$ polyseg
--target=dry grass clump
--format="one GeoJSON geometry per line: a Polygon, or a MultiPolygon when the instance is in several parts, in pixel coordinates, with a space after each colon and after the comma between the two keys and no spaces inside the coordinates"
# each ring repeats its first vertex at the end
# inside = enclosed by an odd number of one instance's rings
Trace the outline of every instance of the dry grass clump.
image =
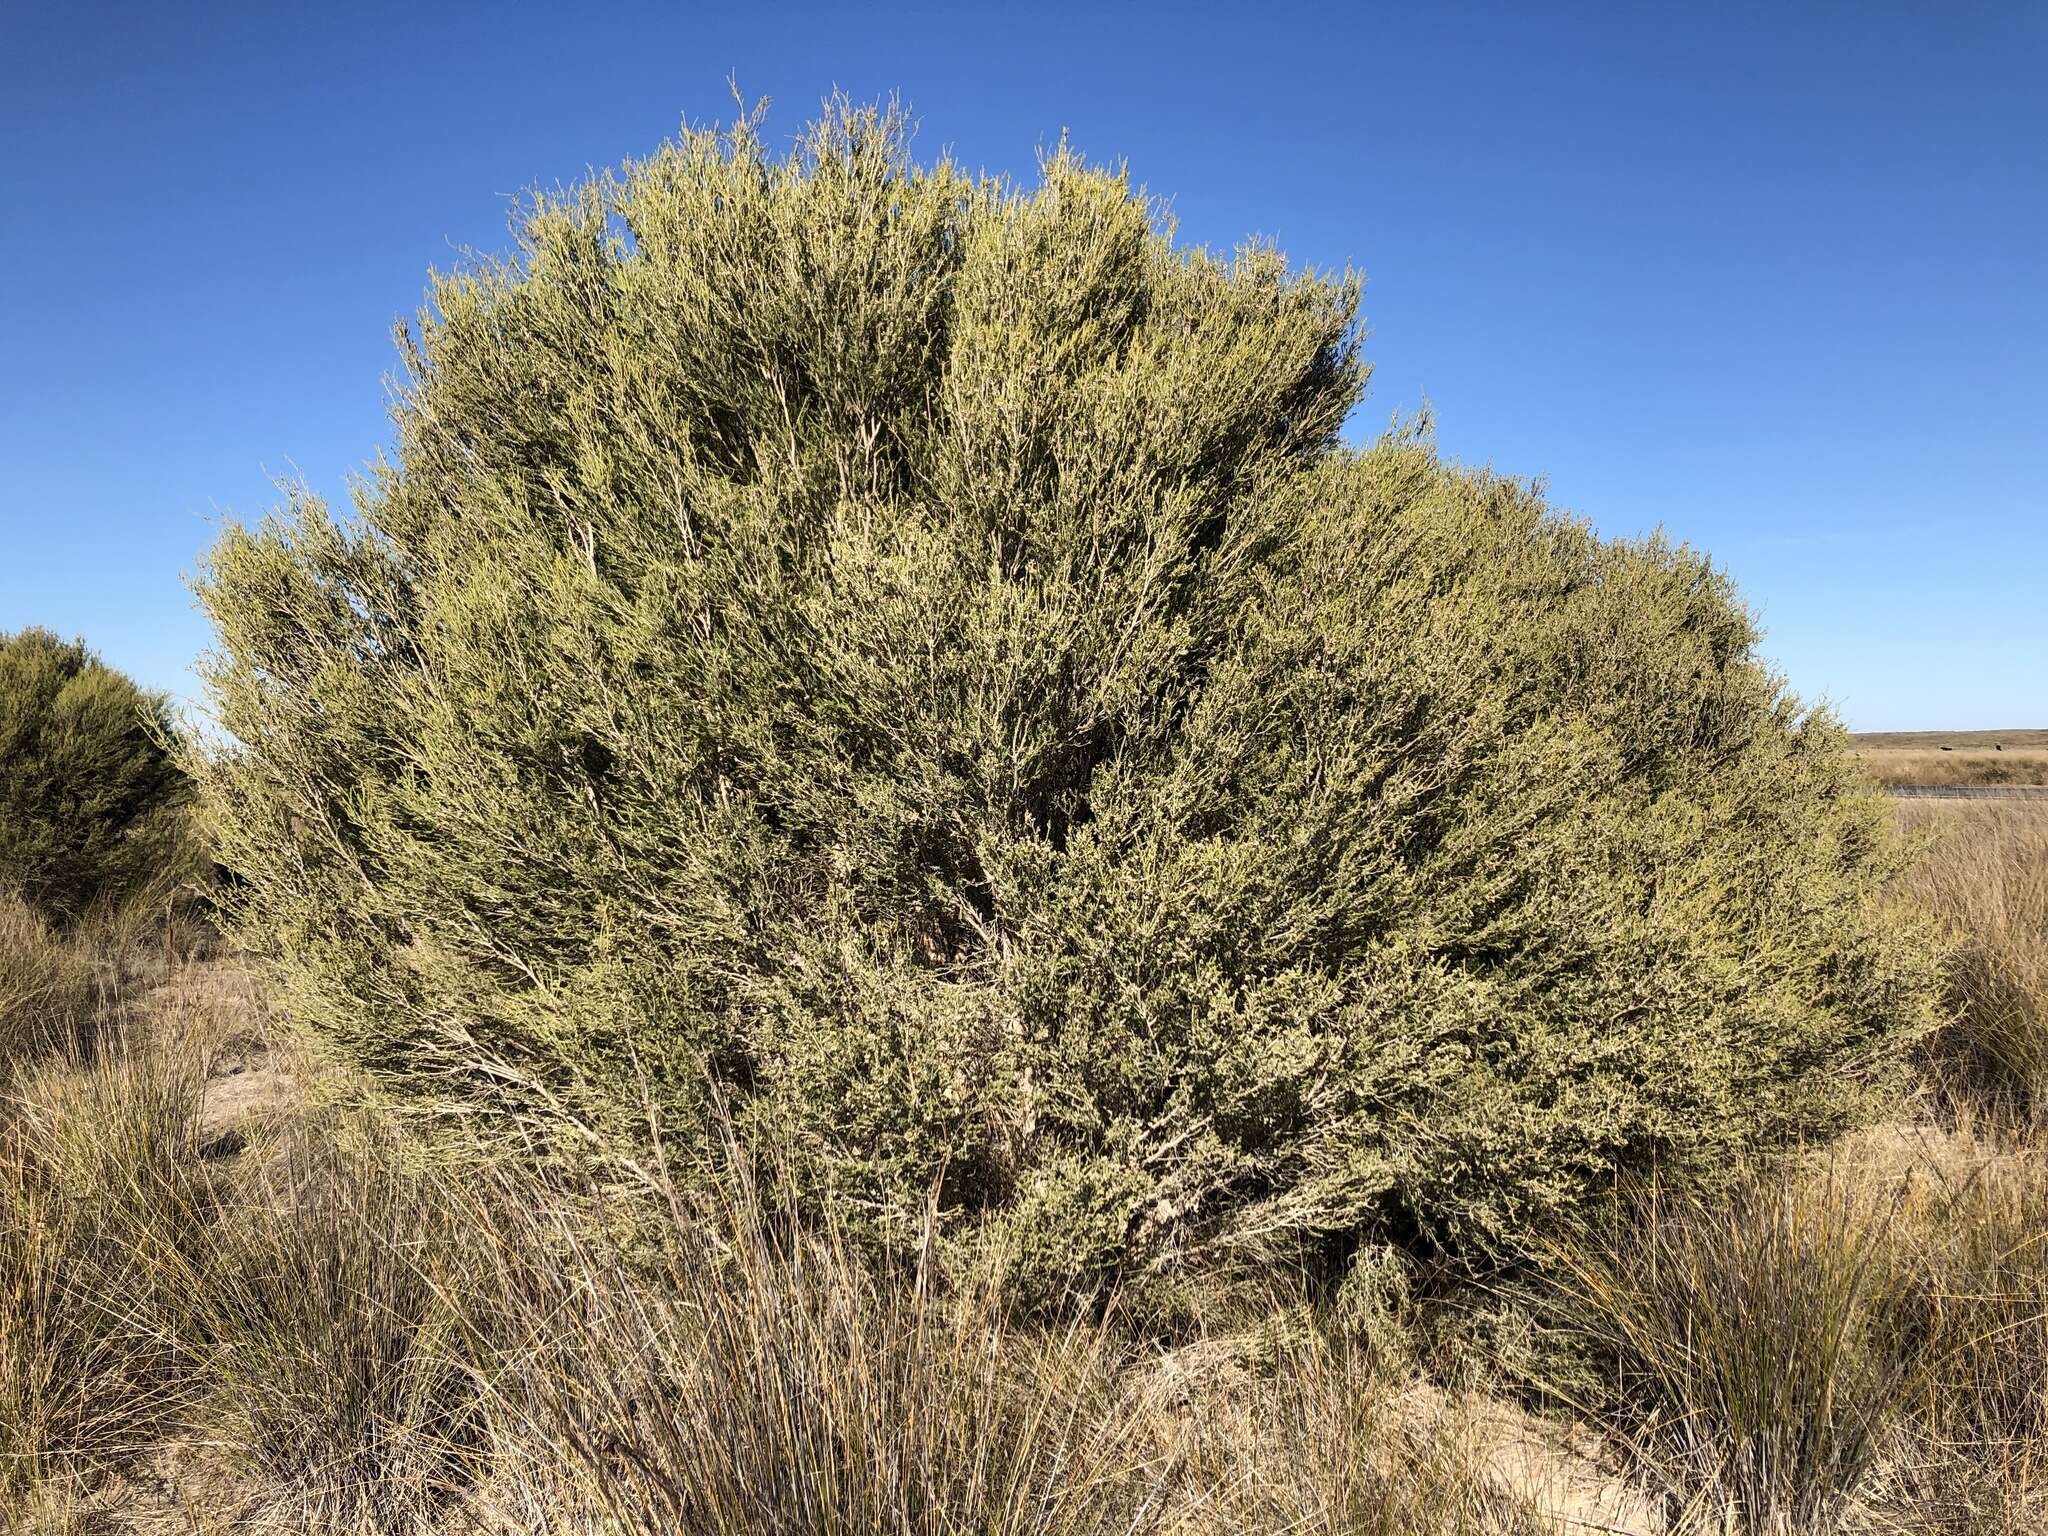
{"type": "Polygon", "coordinates": [[[2048,1175],[2037,1154],[2007,1155],[1987,1161],[1959,1182],[1920,1180],[1902,1203],[1892,1255],[1897,1319],[1904,1325],[1891,1343],[1898,1357],[1919,1362],[1901,1416],[1906,1433],[1891,1480],[1894,1502],[1913,1513],[1914,1529],[2005,1536],[2048,1528],[2048,1175]]]}
{"type": "Polygon", "coordinates": [[[103,1529],[105,1490],[162,1484],[135,1517],[198,1518],[178,1487],[198,1480],[205,1519],[234,1517],[238,1529],[378,1533],[425,1528],[473,1479],[484,1375],[460,1348],[467,1326],[455,1303],[463,1272],[453,1200],[410,1168],[390,1140],[335,1117],[306,1115],[257,1147],[209,1122],[207,1072],[248,1029],[234,989],[214,984],[111,919],[61,935],[32,922],[8,930],[7,974],[98,978],[92,987],[20,989],[7,995],[7,1050],[0,1057],[0,1530],[103,1529]]]}
{"type": "Polygon", "coordinates": [[[2048,807],[1931,804],[1901,809],[1906,819],[1925,839],[1924,853],[1906,885],[1907,895],[1950,922],[1958,944],[1949,973],[1949,1001],[1954,1020],[1935,1042],[1933,1068],[1936,1086],[1950,1099],[1968,1098],[2032,1122],[2048,1108],[2048,807]]]}
{"type": "Polygon", "coordinates": [[[523,1363],[500,1378],[501,1431],[511,1438],[488,1507],[511,1525],[519,1511],[575,1511],[591,1529],[637,1533],[986,1532],[1044,1536],[1246,1532],[1472,1536],[1546,1529],[1489,1464],[1479,1427],[1439,1404],[1424,1412],[1385,1370],[1309,1334],[1288,1341],[1254,1367],[1227,1341],[1191,1349],[1208,1367],[1155,1357],[1112,1323],[1026,1324],[995,1263],[951,1283],[929,1239],[908,1267],[876,1266],[834,1225],[804,1221],[783,1178],[762,1186],[740,1171],[710,1194],[664,1189],[668,1218],[635,1243],[601,1237],[562,1207],[496,1205],[497,1277],[478,1291],[509,1310],[496,1331],[525,1341],[523,1363]]]}
{"type": "Polygon", "coordinates": [[[12,1496],[128,1463],[154,1446],[177,1399],[179,1361],[160,1333],[148,1260],[136,1251],[137,1236],[106,1215],[23,1185],[10,1169],[0,1193],[0,1491],[12,1496]]]}
{"type": "Polygon", "coordinates": [[[40,1499],[150,1454],[177,1422],[191,1389],[190,1263],[206,1227],[211,1198],[196,1146],[197,1078],[182,1063],[142,1052],[7,1061],[0,1115],[0,1495],[40,1499]]]}
{"type": "Polygon", "coordinates": [[[449,1196],[433,1178],[409,1168],[400,1150],[372,1128],[324,1115],[291,1128],[245,1181],[211,1232],[195,1311],[204,1345],[204,1423],[250,1491],[246,1508],[273,1524],[296,1530],[374,1533],[433,1529],[477,1481],[483,1461],[485,1359],[471,1345],[462,1307],[480,1272],[449,1196]]]}
{"type": "Polygon", "coordinates": [[[1102,1329],[1021,1330],[997,1281],[942,1286],[930,1245],[907,1273],[879,1270],[856,1254],[836,1226],[803,1227],[789,1202],[740,1173],[716,1196],[688,1200],[669,1189],[670,1214],[632,1258],[559,1207],[536,1214],[524,1191],[501,1189],[495,1205],[497,1272],[487,1290],[507,1307],[530,1354],[501,1396],[529,1495],[539,1483],[623,1533],[851,1531],[1037,1533],[1161,1530],[1167,1503],[1142,1475],[1148,1449],[1119,1379],[1120,1354],[1102,1329]]]}
{"type": "Polygon", "coordinates": [[[1650,1478],[1663,1483],[1674,1528],[1730,1529],[1754,1536],[1806,1536],[1838,1530],[1998,1533],[2040,1530],[2048,1512],[2048,1168],[2037,1153],[1973,1149],[1964,1167],[1920,1165],[1903,1174],[1833,1162],[1817,1173],[1753,1187],[1720,1204],[1647,1197],[1607,1228],[1563,1249],[1550,1283],[1555,1318],[1598,1365],[1597,1414],[1650,1478]]]}
{"type": "Polygon", "coordinates": [[[89,954],[80,946],[65,941],[33,907],[20,897],[0,891],[0,1063],[12,1062],[32,1054],[40,1054],[76,1034],[90,1015],[93,1003],[93,970],[89,954]]]}
{"type": "Polygon", "coordinates": [[[1823,1536],[1839,1527],[1885,1446],[1914,1368],[1883,1343],[1900,1325],[1898,1296],[1886,1283],[1887,1226],[1882,1215],[1827,1188],[1757,1188],[1734,1200],[1710,1203],[1652,1195],[1638,1212],[1558,1254],[1555,1283],[1561,1320],[1604,1367],[1607,1419],[1682,1506],[1725,1509],[1750,1536],[1823,1536]]]}
{"type": "Polygon", "coordinates": [[[1473,1401],[1449,1398],[1405,1380],[1323,1338],[1306,1335],[1285,1343],[1258,1374],[1207,1395],[1194,1391],[1164,1408],[1187,1419],[1183,1454],[1188,1484],[1203,1495],[1193,1529],[1205,1532],[1314,1532],[1319,1536],[1526,1536],[1557,1529],[1544,1512],[1569,1507],[1572,1491],[1522,1456],[1523,1449],[1482,1417],[1473,1401]]]}

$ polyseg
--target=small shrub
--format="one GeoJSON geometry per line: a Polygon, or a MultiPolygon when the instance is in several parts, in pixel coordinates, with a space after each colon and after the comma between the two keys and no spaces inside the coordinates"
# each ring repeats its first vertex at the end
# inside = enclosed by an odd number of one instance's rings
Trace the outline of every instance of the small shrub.
{"type": "Polygon", "coordinates": [[[97,901],[118,902],[175,867],[182,857],[184,779],[168,749],[171,727],[166,699],[142,690],[76,642],[65,643],[47,631],[32,628],[0,637],[0,892],[15,891],[52,917],[76,917],[97,901]]]}

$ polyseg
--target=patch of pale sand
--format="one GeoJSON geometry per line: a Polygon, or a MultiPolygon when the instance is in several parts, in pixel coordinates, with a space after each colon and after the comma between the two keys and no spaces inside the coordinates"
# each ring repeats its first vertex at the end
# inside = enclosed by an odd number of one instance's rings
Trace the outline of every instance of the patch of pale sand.
{"type": "Polygon", "coordinates": [[[204,1079],[199,1125],[200,1143],[210,1156],[233,1154],[259,1130],[289,1118],[304,1100],[304,1064],[273,1027],[253,977],[243,965],[231,960],[206,960],[171,966],[165,979],[142,996],[144,1028],[158,1047],[200,1063],[204,1079]]]}
{"type": "MultiPolygon", "coordinates": [[[[1422,1377],[1386,1389],[1384,1425],[1389,1435],[1420,1447],[1440,1449],[1453,1464],[1468,1467],[1560,1536],[1665,1536],[1659,1501],[1620,1470],[1612,1449],[1587,1427],[1546,1419],[1503,1397],[1477,1390],[1448,1391],[1422,1377]]],[[[1258,1388],[1246,1364],[1243,1340],[1224,1338],[1203,1341],[1163,1353],[1140,1387],[1156,1417],[1167,1424],[1218,1415],[1230,1416],[1238,1433],[1254,1433],[1251,1417],[1231,1411],[1258,1388]]]]}
{"type": "Polygon", "coordinates": [[[1611,1533],[1615,1536],[1661,1536],[1665,1529],[1658,1502],[1615,1467],[1609,1448],[1586,1427],[1547,1420],[1506,1399],[1479,1391],[1450,1394],[1433,1384],[1417,1380],[1402,1393],[1402,1418],[1424,1436],[1452,1436],[1472,1457],[1475,1468],[1558,1533],[1611,1533]]]}
{"type": "Polygon", "coordinates": [[[2028,1156],[2001,1139],[1978,1131],[1968,1123],[1947,1127],[1922,1120],[1901,1120],[1881,1123],[1850,1135],[1829,1149],[1825,1161],[1816,1165],[1816,1172],[1860,1185],[1882,1195],[1910,1182],[1952,1187],[2023,1164],[2028,1156]]]}
{"type": "Polygon", "coordinates": [[[68,1520],[53,1527],[69,1536],[210,1536],[252,1536],[245,1517],[250,1500],[245,1484],[226,1470],[217,1452],[207,1445],[172,1443],[161,1448],[145,1464],[110,1474],[105,1483],[68,1507],[68,1520]]]}
{"type": "Polygon", "coordinates": [[[228,1152],[237,1151],[255,1127],[272,1124],[288,1116],[301,1102],[302,1090],[297,1078],[287,1069],[266,1064],[236,1070],[227,1075],[208,1078],[203,1093],[199,1125],[200,1145],[205,1148],[228,1152]]]}
{"type": "Polygon", "coordinates": [[[252,1045],[272,1046],[270,1020],[255,979],[244,964],[231,959],[188,960],[171,966],[162,979],[141,993],[141,1011],[154,1038],[165,1045],[193,1051],[213,1066],[215,1056],[247,1050],[252,1045]]]}

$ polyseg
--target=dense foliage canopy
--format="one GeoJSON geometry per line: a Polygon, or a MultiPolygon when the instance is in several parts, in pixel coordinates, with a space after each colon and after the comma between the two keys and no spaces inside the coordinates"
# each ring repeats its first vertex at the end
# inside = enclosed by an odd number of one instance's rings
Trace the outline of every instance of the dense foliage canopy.
{"type": "Polygon", "coordinates": [[[634,1157],[653,1107],[678,1151],[721,1105],[746,1139],[771,1140],[872,1232],[914,1228],[932,1188],[954,1231],[995,1229],[1043,1295],[1387,1238],[1485,1260],[1633,1170],[1697,1180],[1854,1120],[1930,1016],[1928,946],[1879,900],[1887,844],[1829,718],[1803,710],[1757,658],[1752,622],[1709,560],[1661,541],[1604,541],[1520,483],[1447,465],[1417,427],[1354,451],[1337,434],[1364,389],[1352,279],[1292,275],[1276,252],[1185,250],[1124,178],[1054,154],[1028,190],[912,161],[896,115],[839,109],[779,158],[747,121],[525,208],[514,259],[441,279],[407,353],[395,448],[340,521],[313,497],[220,543],[202,591],[222,637],[210,684],[232,745],[199,765],[246,936],[274,958],[287,1003],[399,1097],[556,1148],[634,1157]]]}
{"type": "Polygon", "coordinates": [[[75,917],[97,900],[121,901],[165,869],[179,840],[178,810],[186,785],[170,751],[171,727],[167,702],[103,663],[80,642],[66,642],[46,630],[31,628],[0,637],[0,895],[16,894],[53,918],[75,917]]]}

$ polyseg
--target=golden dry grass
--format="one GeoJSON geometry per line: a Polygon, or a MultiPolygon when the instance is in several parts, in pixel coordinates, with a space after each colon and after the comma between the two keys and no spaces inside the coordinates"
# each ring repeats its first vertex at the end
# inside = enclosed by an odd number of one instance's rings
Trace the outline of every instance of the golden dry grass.
{"type": "Polygon", "coordinates": [[[1949,1095],[1983,1100],[2035,1122],[2048,1107],[2048,806],[2030,803],[1917,801],[1899,807],[1903,823],[1922,843],[1921,855],[1905,886],[1907,894],[1949,924],[1958,947],[1948,980],[1954,1021],[1935,1045],[1936,1086],[1949,1095]]]}
{"type": "Polygon", "coordinates": [[[1776,1536],[1825,1536],[1829,1531],[1999,1533],[2006,1536],[2048,1528],[2048,1167],[2039,1149],[1951,1131],[1889,1139],[1888,1157],[1853,1143],[1808,1169],[1754,1184],[1731,1200],[1706,1203],[1645,1193],[1623,1205],[1611,1227],[1561,1248],[1549,1284],[1556,1321],[1592,1354],[1594,1411],[1649,1479],[1703,1528],[1776,1536]]]}
{"type": "Polygon", "coordinates": [[[2006,729],[1981,731],[1857,733],[1852,738],[1853,748],[1875,782],[1883,787],[1944,786],[2048,785],[2048,729],[2006,729]]]}
{"type": "Polygon", "coordinates": [[[1883,787],[1919,786],[2048,786],[2048,752],[2012,750],[2000,751],[1970,748],[1949,751],[1922,749],[1867,749],[1860,752],[1861,761],[1874,780],[1883,787]]]}

